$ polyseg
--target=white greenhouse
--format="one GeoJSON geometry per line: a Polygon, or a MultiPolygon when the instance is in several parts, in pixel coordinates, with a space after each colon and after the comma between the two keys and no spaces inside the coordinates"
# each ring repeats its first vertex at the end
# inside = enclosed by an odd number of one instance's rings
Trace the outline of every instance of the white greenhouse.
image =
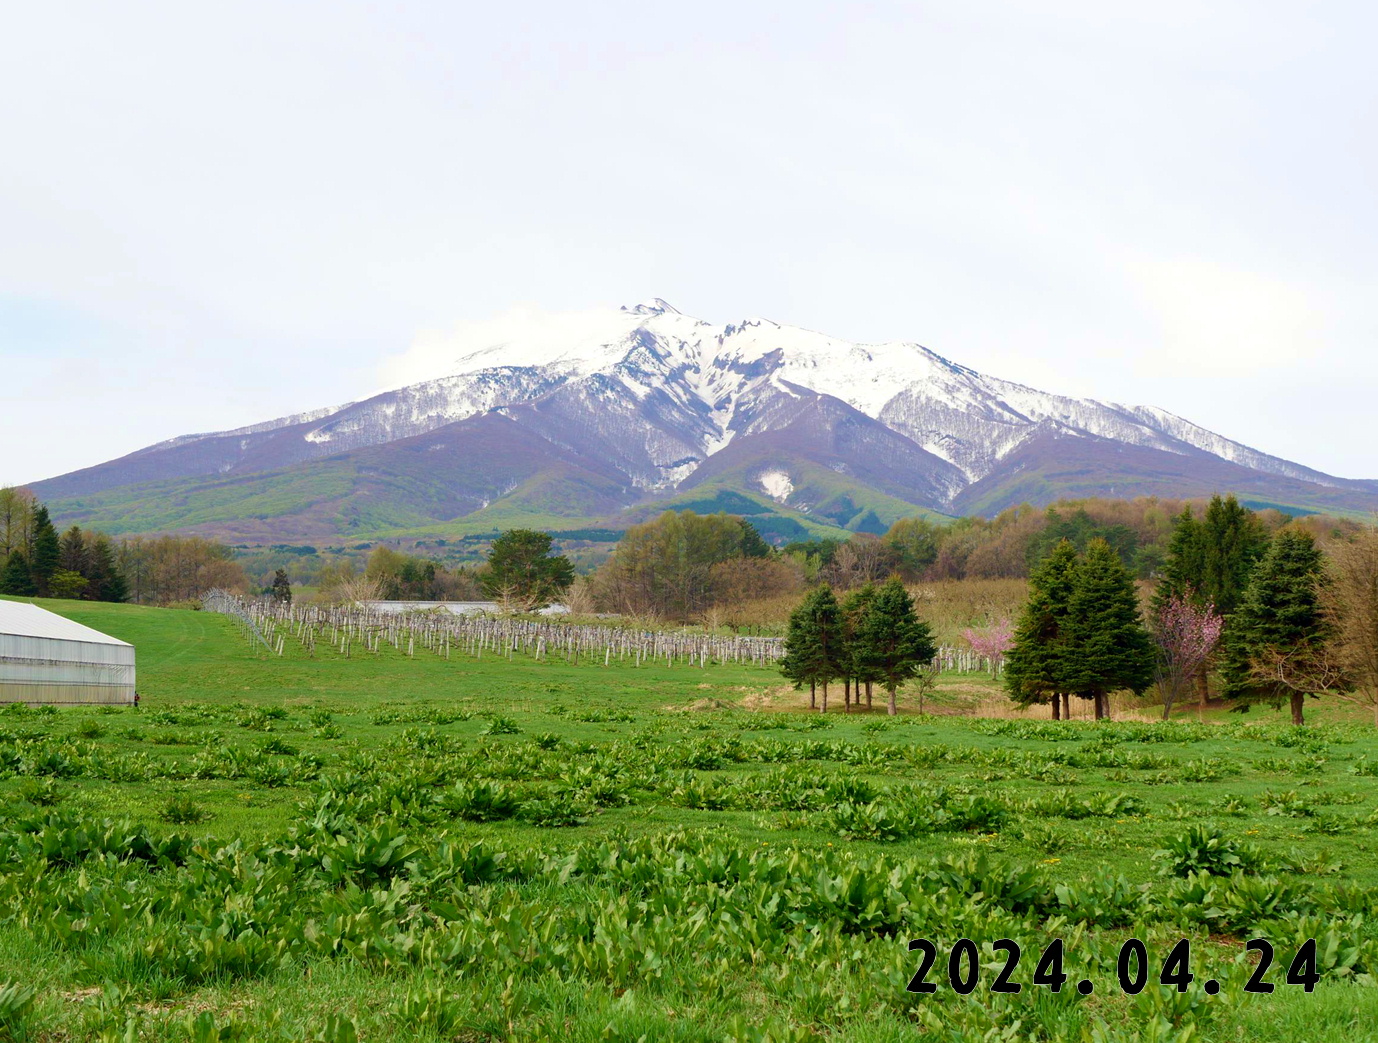
{"type": "Polygon", "coordinates": [[[0,600],[0,703],[59,704],[132,704],[135,696],[135,647],[32,604],[0,600]]]}

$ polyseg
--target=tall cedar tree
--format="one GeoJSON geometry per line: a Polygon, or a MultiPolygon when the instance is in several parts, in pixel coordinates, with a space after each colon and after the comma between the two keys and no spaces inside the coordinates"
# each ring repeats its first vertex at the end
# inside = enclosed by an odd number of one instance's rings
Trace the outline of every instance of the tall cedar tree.
{"type": "Polygon", "coordinates": [[[1133,578],[1114,549],[1104,539],[1092,539],[1076,571],[1066,628],[1066,682],[1075,695],[1093,701],[1097,720],[1109,715],[1108,695],[1124,689],[1140,695],[1152,684],[1155,674],[1155,653],[1152,641],[1143,624],[1133,578]]]}
{"type": "Polygon", "coordinates": [[[514,529],[503,532],[493,543],[488,560],[488,573],[483,586],[490,596],[514,598],[533,608],[549,604],[573,583],[574,567],[565,555],[551,556],[552,537],[547,533],[530,530],[514,529]]]}
{"type": "Polygon", "coordinates": [[[1065,695],[1070,691],[1068,672],[1067,625],[1079,565],[1077,553],[1070,541],[1062,540],[1033,571],[1029,580],[1029,599],[1016,626],[1013,646],[1006,656],[1004,679],[1007,692],[1012,700],[1021,706],[1051,702],[1054,720],[1060,717],[1065,695]]]}
{"type": "Polygon", "coordinates": [[[1256,701],[1278,706],[1288,700],[1294,725],[1303,725],[1304,697],[1309,694],[1285,679],[1311,674],[1310,664],[1323,657],[1332,631],[1322,607],[1321,588],[1325,577],[1323,555],[1308,532],[1284,529],[1275,538],[1256,567],[1240,605],[1225,627],[1223,671],[1225,696],[1243,709],[1256,701]]]}
{"type": "Polygon", "coordinates": [[[14,550],[8,557],[3,573],[0,573],[0,593],[16,596],[33,596],[37,594],[37,588],[33,581],[32,571],[27,560],[20,551],[14,550]]]}
{"type": "Polygon", "coordinates": [[[928,625],[917,617],[912,599],[898,578],[893,576],[877,592],[862,622],[857,640],[859,647],[857,654],[863,669],[875,676],[888,692],[888,714],[897,715],[897,692],[900,686],[917,675],[938,653],[928,625]]]}
{"type": "Polygon", "coordinates": [[[841,603],[846,666],[846,675],[855,686],[855,698],[859,707],[861,699],[861,686],[865,685],[867,709],[871,709],[871,685],[881,679],[872,665],[867,663],[859,653],[858,638],[876,595],[875,585],[869,582],[849,592],[841,603]]]}
{"type": "Polygon", "coordinates": [[[278,568],[275,572],[272,584],[272,595],[275,600],[284,604],[292,604],[292,591],[289,577],[284,569],[278,568]]]}
{"type": "Polygon", "coordinates": [[[808,682],[810,689],[810,709],[817,707],[817,689],[820,684],[823,688],[822,712],[827,712],[827,686],[831,680],[843,676],[846,671],[846,647],[843,637],[841,610],[830,586],[824,584],[807,594],[790,616],[782,658],[779,662],[781,673],[798,687],[808,682]]]}
{"type": "Polygon", "coordinates": [[[40,595],[46,595],[50,581],[59,564],[60,550],[60,542],[58,534],[50,519],[47,507],[41,504],[34,513],[32,552],[30,564],[34,582],[40,595]]]}

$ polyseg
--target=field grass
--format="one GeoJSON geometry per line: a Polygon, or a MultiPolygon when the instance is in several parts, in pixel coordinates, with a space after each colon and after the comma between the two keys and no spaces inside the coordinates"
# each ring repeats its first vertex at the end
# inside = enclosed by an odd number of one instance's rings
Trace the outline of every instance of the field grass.
{"type": "Polygon", "coordinates": [[[42,605],[137,645],[142,709],[0,710],[0,984],[0,1035],[41,1039],[876,1040],[1378,1040],[1378,864],[1371,833],[1378,816],[1378,756],[1372,730],[1332,707],[1301,731],[1272,714],[1104,723],[972,719],[952,712],[994,688],[982,677],[945,677],[927,715],[809,715],[772,672],[744,667],[675,668],[407,656],[385,644],[380,654],[256,656],[230,619],[209,613],[46,601],[42,605]],[[1195,982],[1185,995],[1153,983],[1136,998],[1114,989],[1118,946],[1131,935],[1145,938],[1156,963],[1179,936],[1192,938],[1195,982]],[[916,962],[905,942],[927,936],[940,945],[936,982],[958,937],[983,945],[981,983],[972,995],[906,993],[916,962]],[[1065,938],[1070,980],[1094,979],[1094,995],[1030,987],[1034,961],[1052,938],[1065,938]],[[1275,941],[1274,994],[1246,995],[1245,938],[1275,941]],[[1320,938],[1322,979],[1313,994],[1281,981],[1293,953],[1306,937],[1320,938]],[[991,994],[1000,937],[1022,945],[1021,995],[991,994]],[[1224,983],[1218,997],[1200,992],[1208,975],[1224,983]]]}

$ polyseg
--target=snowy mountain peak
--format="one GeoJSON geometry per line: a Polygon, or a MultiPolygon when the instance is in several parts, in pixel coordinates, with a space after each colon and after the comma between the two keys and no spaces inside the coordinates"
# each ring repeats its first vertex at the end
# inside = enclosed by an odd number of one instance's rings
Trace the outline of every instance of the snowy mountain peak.
{"type": "Polygon", "coordinates": [[[641,315],[655,315],[667,313],[678,315],[682,313],[663,299],[657,297],[653,297],[630,308],[623,306],[621,310],[641,315]]]}
{"type": "Polygon", "coordinates": [[[399,362],[398,378],[390,389],[340,408],[312,411],[228,432],[183,436],[55,482],[74,496],[126,483],[203,474],[253,473],[415,438],[450,426],[517,433],[557,453],[617,476],[618,497],[668,491],[740,467],[755,491],[809,507],[809,487],[791,462],[803,454],[829,470],[868,481],[907,502],[948,511],[991,502],[991,483],[1009,482],[1012,497],[1037,487],[1039,468],[1079,460],[1062,480],[1068,489],[1095,488],[1087,474],[1109,473],[1112,487],[1130,487],[1120,469],[1138,467],[1162,492],[1229,480],[1232,468],[1324,489],[1349,490],[1353,485],[1232,441],[1162,410],[1058,395],[979,373],[912,341],[863,344],[758,317],[720,325],[683,314],[659,297],[635,305],[556,315],[529,307],[422,339],[399,362]],[[1161,479],[1162,474],[1190,474],[1193,486],[1161,479]]]}

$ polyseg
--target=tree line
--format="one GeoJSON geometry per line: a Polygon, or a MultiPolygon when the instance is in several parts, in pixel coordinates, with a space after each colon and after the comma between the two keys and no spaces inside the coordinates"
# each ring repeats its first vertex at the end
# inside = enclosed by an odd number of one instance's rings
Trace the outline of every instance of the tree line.
{"type": "MultiPolygon", "coordinates": [[[[1378,726],[1378,527],[1353,524],[1322,529],[1327,539],[1317,539],[1315,523],[1291,522],[1273,530],[1270,519],[1229,497],[1216,496],[1202,507],[1184,506],[1173,520],[1150,593],[1144,600],[1123,548],[1104,535],[1093,535],[1081,546],[1065,533],[1046,549],[1029,576],[1027,598],[1013,628],[1002,622],[966,634],[971,645],[1002,668],[1005,693],[1018,706],[1048,705],[1054,719],[1070,718],[1073,697],[1090,703],[1097,720],[1109,715],[1109,695],[1123,691],[1141,695],[1156,685],[1162,697],[1164,717],[1194,690],[1205,708],[1213,681],[1224,704],[1242,712],[1257,704],[1289,708],[1294,723],[1303,724],[1305,700],[1327,692],[1371,706],[1378,726]]],[[[895,713],[895,691],[917,678],[921,695],[932,683],[934,649],[929,627],[918,619],[898,568],[879,590],[869,581],[839,599],[827,581],[809,591],[791,613],[782,673],[798,687],[809,685],[811,707],[821,686],[826,710],[828,684],[842,678],[848,709],[853,686],[866,686],[881,680],[890,693],[889,710],[895,713]]]]}
{"type": "Polygon", "coordinates": [[[150,604],[190,603],[211,587],[245,590],[245,578],[230,549],[213,541],[188,536],[132,537],[116,540],[105,534],[73,525],[59,535],[47,508],[25,489],[0,487],[0,593],[28,597],[47,597],[150,604]]]}

